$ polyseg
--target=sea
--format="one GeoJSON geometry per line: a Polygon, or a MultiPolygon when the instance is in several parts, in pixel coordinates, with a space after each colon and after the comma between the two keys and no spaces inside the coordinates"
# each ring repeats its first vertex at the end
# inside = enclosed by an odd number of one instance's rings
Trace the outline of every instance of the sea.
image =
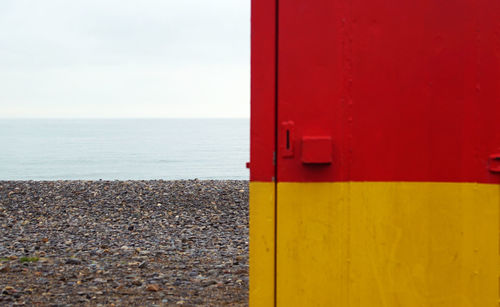
{"type": "Polygon", "coordinates": [[[0,180],[148,180],[209,179],[224,180],[228,179],[247,180],[250,175],[244,164],[249,160],[249,119],[0,119],[0,180]]]}

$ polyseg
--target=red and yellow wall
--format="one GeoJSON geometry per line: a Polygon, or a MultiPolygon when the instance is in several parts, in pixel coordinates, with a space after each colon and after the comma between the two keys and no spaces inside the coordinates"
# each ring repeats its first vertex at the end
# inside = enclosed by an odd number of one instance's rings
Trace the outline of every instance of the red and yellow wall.
{"type": "Polygon", "coordinates": [[[309,0],[252,0],[252,84],[250,216],[250,306],[498,306],[500,297],[500,68],[500,2],[491,0],[442,2],[433,0],[417,1],[309,0]]]}

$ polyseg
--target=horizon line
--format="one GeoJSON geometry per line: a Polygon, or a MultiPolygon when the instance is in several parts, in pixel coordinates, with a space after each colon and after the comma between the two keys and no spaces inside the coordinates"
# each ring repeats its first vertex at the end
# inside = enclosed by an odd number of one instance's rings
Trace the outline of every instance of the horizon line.
{"type": "Polygon", "coordinates": [[[65,120],[86,119],[91,120],[114,119],[112,120],[129,119],[250,119],[250,117],[0,117],[0,120],[26,120],[30,119],[51,120],[58,120],[56,119],[65,120]]]}

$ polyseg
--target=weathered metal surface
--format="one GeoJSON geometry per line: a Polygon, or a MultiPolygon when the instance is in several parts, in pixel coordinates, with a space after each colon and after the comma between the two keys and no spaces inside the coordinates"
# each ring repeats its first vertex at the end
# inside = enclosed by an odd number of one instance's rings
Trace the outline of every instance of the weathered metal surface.
{"type": "Polygon", "coordinates": [[[500,53],[500,2],[491,0],[445,2],[441,1],[283,0],[252,0],[252,131],[251,174],[252,184],[263,185],[250,194],[250,249],[251,267],[250,305],[258,306],[497,306],[499,297],[500,203],[500,53]],[[275,244],[265,253],[264,239],[274,238],[275,244]],[[264,293],[256,285],[266,285],[272,289],[264,293]]]}

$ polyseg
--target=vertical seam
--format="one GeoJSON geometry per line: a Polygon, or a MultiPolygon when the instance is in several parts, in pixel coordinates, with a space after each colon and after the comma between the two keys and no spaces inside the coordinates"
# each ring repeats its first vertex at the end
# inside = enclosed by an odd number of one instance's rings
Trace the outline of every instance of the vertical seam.
{"type": "Polygon", "coordinates": [[[275,132],[275,163],[274,176],[275,180],[274,185],[274,286],[274,306],[277,307],[277,253],[278,235],[277,231],[278,213],[278,169],[279,161],[278,148],[279,150],[278,141],[278,135],[279,123],[278,110],[279,112],[278,103],[278,84],[279,80],[278,78],[279,74],[278,70],[279,58],[279,0],[276,0],[275,5],[275,132]]]}

